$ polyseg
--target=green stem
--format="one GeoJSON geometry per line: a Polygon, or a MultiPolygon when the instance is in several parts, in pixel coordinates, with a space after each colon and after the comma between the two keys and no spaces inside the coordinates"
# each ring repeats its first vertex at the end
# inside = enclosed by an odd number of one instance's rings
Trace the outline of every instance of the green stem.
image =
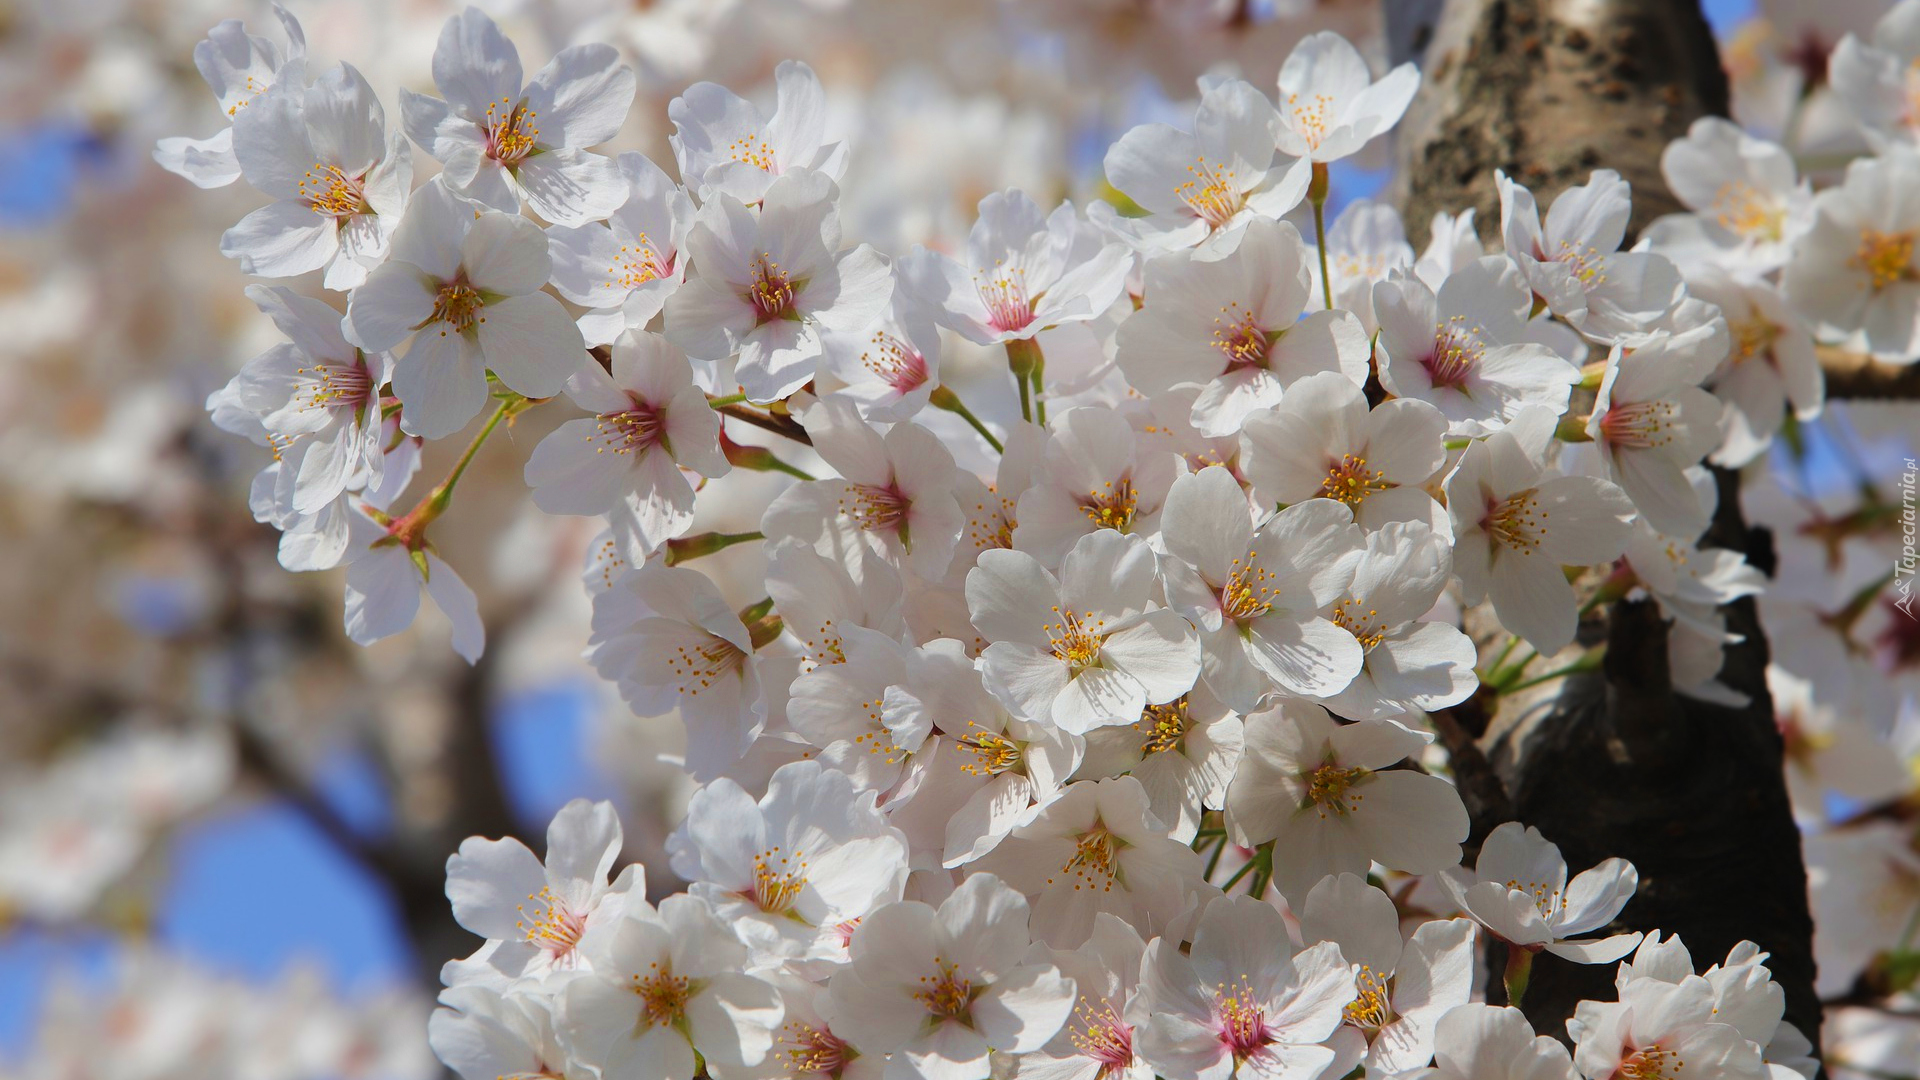
{"type": "Polygon", "coordinates": [[[668,542],[664,561],[666,566],[671,566],[720,551],[732,546],[766,538],[760,531],[730,534],[711,532],[673,539],[668,542]]]}
{"type": "Polygon", "coordinates": [[[940,385],[933,390],[929,399],[930,404],[961,416],[968,424],[974,428],[996,453],[1004,453],[1004,448],[1002,444],[983,423],[950,388],[940,385]]]}
{"type": "Polygon", "coordinates": [[[1516,1008],[1520,1007],[1529,982],[1534,952],[1521,946],[1509,944],[1504,975],[1504,979],[1509,1005],[1516,1008]]]}
{"type": "Polygon", "coordinates": [[[1494,672],[1492,679],[1495,685],[1504,689],[1513,689],[1511,685],[1539,655],[1538,650],[1529,646],[1529,652],[1516,662],[1494,672]]]}
{"type": "Polygon", "coordinates": [[[1492,684],[1494,678],[1500,671],[1505,662],[1520,642],[1520,638],[1516,635],[1510,635],[1500,652],[1486,669],[1487,675],[1481,681],[1492,684]]]}
{"type": "Polygon", "coordinates": [[[1254,856],[1249,858],[1220,888],[1223,893],[1231,890],[1233,886],[1249,873],[1255,869],[1259,857],[1257,851],[1254,856]]]}
{"type": "Polygon", "coordinates": [[[1228,843],[1223,833],[1219,838],[1209,859],[1203,876],[1207,880],[1211,880],[1221,858],[1228,843]]]}
{"type": "Polygon", "coordinates": [[[747,396],[744,392],[722,396],[709,396],[708,401],[710,407],[718,408],[724,406],[742,403],[747,400],[747,396]]]}
{"type": "Polygon", "coordinates": [[[1325,209],[1330,187],[1328,168],[1325,163],[1313,162],[1312,167],[1312,178],[1307,195],[1313,209],[1325,307],[1330,311],[1334,308],[1328,257],[1325,209]]]}
{"type": "Polygon", "coordinates": [[[1043,352],[1035,339],[1030,338],[1020,339],[1009,339],[1005,344],[1009,367],[1019,388],[1023,420],[1033,422],[1037,413],[1040,423],[1045,423],[1044,403],[1035,400],[1042,389],[1041,376],[1044,366],[1043,352]]]}
{"type": "Polygon", "coordinates": [[[1897,947],[1896,952],[1904,952],[1908,950],[1917,931],[1920,931],[1920,904],[1916,904],[1915,908],[1906,924],[1897,947]]]}
{"type": "Polygon", "coordinates": [[[1553,679],[1596,669],[1605,655],[1605,645],[1599,645],[1578,659],[1560,668],[1503,688],[1505,692],[1515,692],[1530,688],[1553,679]]]}
{"type": "Polygon", "coordinates": [[[528,399],[515,394],[501,399],[500,404],[468,445],[445,480],[429,494],[423,504],[431,507],[425,515],[429,520],[443,512],[449,504],[454,489],[477,452],[492,434],[502,420],[523,408],[528,399]]]}
{"type": "Polygon", "coordinates": [[[774,456],[768,466],[768,471],[778,471],[802,481],[814,481],[815,477],[803,470],[774,456]]]}

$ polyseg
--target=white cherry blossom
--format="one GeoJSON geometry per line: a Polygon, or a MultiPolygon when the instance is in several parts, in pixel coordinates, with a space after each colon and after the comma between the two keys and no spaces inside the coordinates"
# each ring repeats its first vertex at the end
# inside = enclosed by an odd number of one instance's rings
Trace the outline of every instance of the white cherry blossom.
{"type": "Polygon", "coordinates": [[[1439,525],[1444,511],[1424,489],[1446,462],[1442,441],[1449,423],[1438,408],[1418,399],[1396,398],[1369,409],[1364,390],[1340,373],[1321,373],[1302,380],[1277,407],[1248,417],[1242,437],[1242,467],[1260,503],[1288,505],[1323,497],[1346,505],[1362,528],[1373,529],[1394,521],[1422,521],[1439,525]]]}
{"type": "Polygon", "coordinates": [[[1549,1035],[1536,1035],[1525,1015],[1517,1008],[1468,1003],[1452,1009],[1436,1023],[1434,1035],[1434,1065],[1430,1072],[1419,1074],[1435,1080],[1573,1080],[1577,1075],[1566,1046],[1549,1035]]]}
{"type": "Polygon", "coordinates": [[[776,103],[772,116],[763,115],[756,107],[715,82],[696,82],[669,103],[667,114],[676,129],[670,140],[683,178],[705,201],[721,195],[748,204],[761,201],[777,178],[795,169],[813,170],[838,181],[846,166],[846,144],[826,141],[827,105],[818,77],[806,63],[783,60],[775,70],[776,103]]]}
{"type": "Polygon", "coordinates": [[[1245,493],[1224,467],[1212,466],[1178,480],[1168,498],[1172,512],[1165,538],[1170,555],[1165,571],[1168,602],[1200,631],[1201,674],[1210,692],[1236,711],[1252,712],[1273,689],[1304,695],[1337,693],[1351,681],[1363,662],[1363,650],[1354,637],[1323,613],[1349,579],[1363,537],[1345,506],[1331,500],[1314,499],[1288,507],[1255,530],[1245,493]]]}
{"type": "Polygon", "coordinates": [[[234,154],[248,183],[277,201],[247,215],[221,238],[221,253],[238,260],[242,272],[267,277],[292,277],[325,267],[325,286],[340,291],[360,284],[388,252],[389,243],[407,205],[412,180],[411,155],[399,133],[387,134],[383,109],[366,79],[350,65],[341,64],[324,73],[302,96],[289,90],[268,95],[236,116],[233,127],[234,154]]]}
{"type": "Polygon", "coordinates": [[[1144,253],[1194,247],[1256,219],[1279,219],[1303,200],[1310,178],[1310,164],[1303,158],[1275,154],[1279,116],[1265,95],[1244,80],[1226,79],[1203,89],[1190,133],[1164,124],[1143,124],[1128,131],[1107,150],[1104,168],[1109,182],[1150,213],[1144,218],[1105,217],[1101,222],[1144,253]]]}
{"type": "Polygon", "coordinates": [[[1468,604],[1489,597],[1503,624],[1547,656],[1572,642],[1578,621],[1577,600],[1562,567],[1591,565],[1615,559],[1623,550],[1634,505],[1617,486],[1590,476],[1553,476],[1544,462],[1558,420],[1544,407],[1524,407],[1507,427],[1468,447],[1445,483],[1454,536],[1454,569],[1468,604]]]}
{"type": "Polygon", "coordinates": [[[1457,436],[1482,436],[1497,430],[1526,405],[1540,405],[1557,414],[1564,413],[1579,370],[1552,350],[1525,337],[1532,294],[1516,263],[1499,255],[1467,261],[1446,275],[1436,289],[1417,276],[1396,275],[1373,287],[1373,307],[1379,322],[1379,378],[1392,395],[1422,400],[1436,406],[1449,421],[1448,433],[1457,436]]]}
{"type": "Polygon", "coordinates": [[[1169,837],[1167,828],[1150,811],[1146,789],[1131,776],[1069,784],[1059,797],[1047,803],[992,851],[971,865],[975,873],[991,873],[1029,898],[1033,937],[1059,950],[1081,947],[1093,933],[1098,915],[1105,913],[1119,916],[1146,937],[1163,932],[1206,893],[1201,857],[1185,842],[1169,837]]]}
{"type": "Polygon", "coordinates": [[[893,284],[887,260],[867,245],[841,252],[836,187],[828,175],[806,169],[781,174],[766,190],[756,211],[728,198],[711,201],[701,208],[686,245],[694,263],[689,278],[666,300],[667,335],[695,358],[718,361],[737,355],[736,378],[752,401],[770,401],[785,397],[812,378],[820,356],[822,330],[852,333],[865,329],[887,305],[893,284]]]}
{"type": "Polygon", "coordinates": [[[1725,322],[1717,317],[1709,324],[1678,333],[1660,333],[1613,348],[1586,431],[1600,449],[1608,476],[1619,484],[1648,523],[1665,533],[1696,538],[1706,527],[1707,515],[1684,472],[1719,445],[1721,405],[1716,397],[1697,386],[1728,354],[1725,322]]]}
{"type": "Polygon", "coordinates": [[[1862,335],[1866,350],[1880,360],[1908,364],[1920,356],[1920,264],[1915,261],[1915,246],[1920,237],[1920,201],[1912,197],[1920,178],[1920,152],[1898,148],[1879,158],[1859,158],[1849,165],[1843,182],[1818,194],[1814,199],[1812,228],[1796,245],[1782,275],[1782,287],[1790,303],[1815,327],[1838,335],[1862,335]]]}
{"type": "Polygon", "coordinates": [[[1072,409],[1056,417],[1028,485],[1015,504],[1011,540],[1014,549],[1032,554],[1047,566],[1055,566],[1077,542],[1097,531],[1110,530],[1129,535],[1150,535],[1157,526],[1168,489],[1181,470],[1181,459],[1135,429],[1124,415],[1113,409],[1091,406],[1072,409]]]}
{"type": "Polygon", "coordinates": [[[1611,858],[1569,880],[1567,867],[1559,849],[1533,827],[1510,821],[1495,828],[1483,843],[1474,869],[1447,869],[1438,880],[1463,911],[1514,947],[1546,951],[1576,963],[1609,963],[1634,950],[1643,936],[1635,931],[1599,939],[1569,940],[1604,927],[1617,916],[1638,887],[1637,870],[1623,859],[1611,858]]]}
{"type": "Polygon", "coordinates": [[[627,868],[610,886],[607,879],[622,848],[622,828],[611,803],[573,799],[556,814],[547,830],[545,863],[517,839],[468,838],[447,862],[447,895],[460,925],[488,940],[488,947],[467,964],[482,961],[507,978],[542,978],[579,969],[586,963],[581,944],[588,934],[609,934],[625,915],[627,894],[644,899],[644,870],[637,865],[627,868]]]}
{"type": "Polygon", "coordinates": [[[1302,936],[1309,942],[1334,941],[1347,961],[1358,966],[1356,999],[1344,1010],[1345,1023],[1332,1039],[1343,1065],[1364,1061],[1368,1072],[1395,1074],[1426,1065],[1434,1055],[1434,1026],[1471,997],[1474,972],[1475,925],[1465,918],[1425,922],[1403,940],[1399,911],[1390,897],[1355,874],[1344,873],[1322,879],[1308,894],[1299,914],[1302,936]]]}
{"type": "Polygon", "coordinates": [[[1033,722],[1048,721],[1075,735],[1100,726],[1134,723],[1146,705],[1167,703],[1190,689],[1200,668],[1199,645],[1192,626],[1175,611],[1150,605],[1158,578],[1155,555],[1143,540],[1105,529],[1086,535],[1068,552],[1057,577],[1024,551],[985,551],[967,578],[966,592],[973,625],[992,642],[980,656],[987,687],[1014,715],[1033,722]]]}
{"type": "Polygon", "coordinates": [[[690,801],[684,826],[697,873],[693,894],[706,900],[760,960],[844,957],[845,938],[857,924],[880,905],[900,899],[907,868],[907,842],[874,807],[876,792],[858,792],[849,776],[812,761],[798,761],[776,769],[758,802],[736,783],[723,777],[706,786],[690,801]]]}
{"type": "Polygon", "coordinates": [[[1300,39],[1279,72],[1279,150],[1292,156],[1308,158],[1318,165],[1348,157],[1397,124],[1420,84],[1419,72],[1412,63],[1401,64],[1376,82],[1359,50],[1338,34],[1326,30],[1300,39]]]}
{"type": "Polygon", "coordinates": [[[1172,253],[1147,264],[1143,309],[1121,324],[1116,341],[1116,360],[1129,382],[1144,395],[1159,395],[1176,388],[1198,387],[1190,418],[1202,435],[1232,436],[1249,415],[1281,401],[1288,387],[1317,372],[1338,372],[1357,386],[1366,382],[1368,367],[1367,332],[1351,313],[1318,311],[1301,318],[1311,299],[1310,253],[1291,223],[1256,219],[1218,240],[1206,253],[1172,253]]]}
{"type": "Polygon", "coordinates": [[[1410,873],[1430,873],[1457,865],[1468,830],[1467,812],[1451,783],[1425,773],[1389,767],[1420,753],[1430,739],[1384,719],[1338,725],[1322,707],[1308,702],[1286,701],[1246,718],[1246,749],[1228,793],[1227,826],[1237,842],[1250,847],[1274,839],[1273,883],[1290,901],[1302,901],[1321,878],[1342,873],[1364,874],[1373,862],[1410,873]]]}
{"type": "Polygon", "coordinates": [[[1107,310],[1123,293],[1132,258],[1123,244],[1107,244],[1076,259],[1081,221],[1070,202],[1045,215],[1026,192],[1013,190],[990,194],[980,201],[978,218],[968,237],[966,263],[920,246],[901,262],[902,284],[933,312],[935,320],[977,344],[989,345],[1030,338],[1050,327],[1093,319],[1107,310]]]}
{"type": "Polygon", "coordinates": [[[742,1070],[760,1063],[768,1053],[783,1016],[780,996],[769,982],[741,971],[748,952],[706,903],[686,894],[665,898],[657,909],[637,902],[591,958],[594,973],[569,981],[559,996],[561,1039],[576,1055],[598,1062],[603,1080],[693,1080],[699,1060],[720,1071],[742,1070]]]}
{"type": "Polygon", "coordinates": [[[379,487],[384,472],[386,440],[379,399],[380,389],[390,375],[391,359],[383,354],[369,356],[342,337],[340,313],[329,305],[279,287],[250,286],[246,295],[289,339],[250,361],[227,386],[234,404],[256,416],[269,437],[284,440],[281,480],[291,480],[290,489],[278,503],[294,514],[315,515],[350,488],[379,487]]]}
{"type": "Polygon", "coordinates": [[[862,922],[851,938],[851,962],[833,975],[830,984],[840,1034],[866,1054],[894,1054],[888,1076],[934,1080],[984,1080],[989,1074],[989,1052],[1026,1053],[1042,1048],[1066,1022],[1075,1002],[1075,985],[1049,963],[1029,961],[1028,901],[991,874],[973,874],[936,908],[916,900],[887,905],[862,922]]]}
{"type": "Polygon", "coordinates": [[[1145,946],[1138,931],[1116,915],[1102,913],[1096,917],[1090,939],[1077,949],[1049,949],[1053,964],[1077,985],[1078,995],[1071,1018],[1046,1046],[1019,1059],[1017,1075],[1025,1080],[1152,1080],[1153,1072],[1134,1047],[1136,1028],[1144,1019],[1140,1007],[1140,972],[1145,946]]]}
{"type": "Polygon", "coordinates": [[[696,214],[692,199],[647,157],[635,152],[621,153],[615,161],[626,188],[626,200],[608,214],[605,223],[551,226],[547,231],[554,289],[568,300],[589,309],[578,321],[587,346],[610,344],[625,331],[647,329],[686,276],[689,260],[684,248],[696,214]]]}
{"type": "Polygon", "coordinates": [[[763,619],[752,630],[726,605],[710,579],[698,571],[650,564],[622,575],[594,597],[592,631],[586,657],[604,677],[614,682],[636,715],[656,716],[678,711],[688,730],[687,767],[698,777],[712,777],[739,758],[765,723],[765,705],[753,656],[757,635],[774,636],[763,619]]]}
{"type": "Polygon", "coordinates": [[[1520,266],[1534,292],[1555,313],[1590,339],[1608,342],[1625,333],[1648,330],[1679,301],[1685,289],[1676,267],[1663,256],[1644,252],[1619,250],[1631,212],[1628,185],[1612,170],[1595,170],[1587,184],[1573,187],[1556,196],[1543,224],[1531,191],[1496,172],[1501,201],[1501,230],[1508,255],[1520,266]]]}
{"type": "Polygon", "coordinates": [[[1370,533],[1352,568],[1352,578],[1331,606],[1330,618],[1357,639],[1364,653],[1361,670],[1345,689],[1323,700],[1328,709],[1348,719],[1399,718],[1405,714],[1434,710],[1457,704],[1472,695],[1479,685],[1474,671],[1478,653],[1469,637],[1450,623],[1422,618],[1438,604],[1451,576],[1451,551],[1446,535],[1421,522],[1392,522],[1370,533]]]}
{"type": "Polygon", "coordinates": [[[347,520],[348,543],[341,559],[347,565],[345,580],[345,628],[349,638],[364,646],[407,630],[415,620],[423,591],[452,624],[452,648],[471,664],[477,662],[486,642],[475,593],[435,551],[395,533],[392,523],[382,523],[370,516],[364,504],[354,504],[347,520]]]}
{"type": "Polygon", "coordinates": [[[305,81],[305,36],[299,20],[279,2],[270,6],[289,42],[284,51],[268,38],[248,33],[240,20],[230,19],[217,23],[193,49],[194,64],[212,92],[230,125],[205,140],[173,136],[158,140],[152,156],[162,167],[204,189],[226,186],[241,178],[241,167],[233,151],[231,121],[252,104],[275,91],[295,92],[305,81]]]}
{"type": "Polygon", "coordinates": [[[595,415],[566,422],[535,447],[524,470],[536,506],[551,514],[608,515],[615,533],[637,562],[644,559],[668,540],[685,532],[693,522],[694,491],[683,469],[711,478],[726,474],[730,467],[718,447],[719,419],[694,383],[684,354],[657,335],[639,331],[625,336],[612,348],[611,371],[585,360],[564,387],[570,401],[595,415]]]}
{"type": "Polygon", "coordinates": [[[815,450],[840,473],[840,478],[804,482],[787,489],[768,506],[760,527],[769,538],[795,538],[827,554],[846,559],[845,551],[867,546],[923,577],[937,579],[947,570],[965,521],[954,492],[957,480],[951,453],[926,428],[910,423],[893,424],[883,433],[862,420],[854,402],[831,396],[813,403],[800,415],[815,450]]]}
{"type": "Polygon", "coordinates": [[[1355,973],[1334,943],[1326,942],[1295,953],[1279,910],[1266,903],[1247,896],[1221,896],[1209,901],[1198,922],[1190,955],[1181,951],[1178,942],[1162,936],[1149,944],[1143,959],[1140,1010],[1149,1017],[1136,1031],[1135,1046],[1157,1075],[1173,1080],[1224,1080],[1242,1073],[1280,1080],[1312,1080],[1335,1062],[1336,1054],[1326,1043],[1342,1023],[1345,1009],[1356,997],[1355,973]]]}
{"type": "Polygon", "coordinates": [[[585,357],[580,332],[555,298],[540,291],[551,271],[545,236],[526,218],[480,209],[435,181],[417,191],[393,239],[390,257],[350,294],[347,316],[347,337],[366,351],[395,351],[394,391],[403,404],[403,427],[430,440],[454,434],[479,413],[488,396],[486,373],[491,370],[506,387],[531,399],[557,395],[585,357]]]}
{"type": "Polygon", "coordinates": [[[1242,721],[1201,686],[1169,703],[1147,706],[1132,725],[1100,727],[1087,735],[1087,753],[1080,770],[1080,777],[1130,775],[1146,789],[1150,811],[1182,842],[1193,841],[1205,810],[1222,810],[1228,785],[1244,744],[1242,721]]]}
{"type": "Polygon", "coordinates": [[[444,100],[403,90],[400,99],[408,137],[443,165],[443,182],[453,191],[498,211],[514,213],[524,204],[548,223],[571,226],[606,217],[622,204],[628,191],[613,161],[585,149],[612,139],[625,119],[636,88],[635,76],[612,46],[598,43],[566,47],[524,85],[518,51],[488,15],[470,6],[445,24],[433,54],[432,72],[444,100]]]}

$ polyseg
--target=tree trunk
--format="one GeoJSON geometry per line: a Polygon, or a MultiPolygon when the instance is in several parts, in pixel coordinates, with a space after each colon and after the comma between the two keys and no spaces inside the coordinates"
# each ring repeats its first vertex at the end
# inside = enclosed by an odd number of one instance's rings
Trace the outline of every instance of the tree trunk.
{"type": "MultiPolygon", "coordinates": [[[[1764,680],[1769,648],[1750,599],[1725,608],[1729,629],[1746,639],[1727,649],[1721,681],[1750,700],[1744,709],[1719,706],[1675,694],[1669,681],[1665,627],[1651,601],[1623,602],[1582,627],[1582,641],[1609,643],[1602,670],[1568,679],[1549,709],[1505,709],[1489,727],[1470,705],[1436,718],[1452,749],[1477,840],[1505,819],[1533,824],[1561,847],[1576,872],[1612,855],[1630,859],[1640,871],[1640,888],[1614,928],[1680,933],[1700,967],[1719,962],[1740,939],[1759,943],[1787,997],[1787,1018],[1818,1044],[1821,1008],[1813,990],[1812,926],[1799,834],[1790,812],[1783,772],[1783,747],[1764,680]]],[[[1414,231],[1437,211],[1475,208],[1482,238],[1498,236],[1497,168],[1535,190],[1542,206],[1597,167],[1615,169],[1633,185],[1635,232],[1655,216],[1678,209],[1659,172],[1660,152],[1698,116],[1726,113],[1727,86],[1712,36],[1696,3],[1685,0],[1447,0],[1429,36],[1400,26],[1398,38],[1429,38],[1424,57],[1429,78],[1400,131],[1399,196],[1414,231]]],[[[1577,966],[1542,955],[1523,1005],[1540,1031],[1558,1033],[1580,998],[1612,1000],[1613,965],[1577,966]]],[[[1703,543],[1741,551],[1764,571],[1773,569],[1769,537],[1740,518],[1737,475],[1720,472],[1720,509],[1703,543]]]]}
{"type": "Polygon", "coordinates": [[[1424,56],[1427,80],[1400,127],[1397,189],[1406,219],[1416,234],[1435,212],[1473,208],[1482,238],[1496,239],[1500,206],[1493,178],[1496,168],[1536,191],[1544,207],[1552,193],[1584,181],[1593,169],[1611,167],[1631,183],[1634,194],[1634,233],[1655,217],[1679,209],[1660,177],[1660,152],[1698,116],[1726,114],[1729,92],[1711,32],[1694,0],[1448,0],[1429,32],[1415,27],[1395,36],[1427,40],[1424,56]]]}

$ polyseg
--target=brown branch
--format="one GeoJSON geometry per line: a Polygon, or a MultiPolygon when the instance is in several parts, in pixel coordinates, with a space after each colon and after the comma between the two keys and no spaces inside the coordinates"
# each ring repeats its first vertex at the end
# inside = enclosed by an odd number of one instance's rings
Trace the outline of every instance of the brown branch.
{"type": "Polygon", "coordinates": [[[717,412],[806,445],[812,445],[811,438],[806,429],[790,416],[776,414],[739,403],[715,406],[717,412]]]}
{"type": "Polygon", "coordinates": [[[393,880],[397,872],[390,858],[375,842],[354,828],[269,744],[267,739],[244,720],[239,720],[230,725],[236,740],[236,750],[241,767],[275,796],[284,800],[338,848],[380,879],[393,880]]]}
{"type": "Polygon", "coordinates": [[[1876,360],[1865,354],[1853,352],[1832,346],[1818,346],[1816,350],[1826,381],[1826,396],[1830,399],[1920,400],[1920,362],[1901,365],[1876,360]]]}
{"type": "Polygon", "coordinates": [[[1448,752],[1453,777],[1474,823],[1470,844],[1477,845],[1496,824],[1513,819],[1510,797],[1494,765],[1478,743],[1473,728],[1485,729],[1488,718],[1483,700],[1477,696],[1457,706],[1432,712],[1429,718],[1448,752]]]}

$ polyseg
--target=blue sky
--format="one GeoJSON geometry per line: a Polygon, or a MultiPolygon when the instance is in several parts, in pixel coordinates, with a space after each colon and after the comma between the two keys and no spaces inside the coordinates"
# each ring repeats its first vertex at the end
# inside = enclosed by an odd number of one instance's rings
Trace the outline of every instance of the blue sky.
{"type": "MultiPolygon", "coordinates": [[[[383,891],[290,808],[271,800],[228,808],[180,832],[169,844],[167,886],[159,899],[154,934],[161,944],[199,959],[216,970],[267,980],[298,958],[313,961],[342,990],[364,989],[405,979],[411,962],[403,930],[383,891]]],[[[502,762],[509,763],[508,792],[527,832],[537,835],[554,810],[575,796],[606,797],[612,784],[592,771],[588,746],[590,691],[562,685],[527,693],[502,707],[493,727],[502,762]]],[[[0,1063],[18,1059],[31,1037],[39,999],[52,972],[63,966],[97,976],[105,971],[115,950],[110,936],[90,934],[15,933],[0,938],[0,1063]]],[[[92,147],[57,128],[41,127],[0,134],[0,226],[43,219],[62,211],[77,172],[89,164],[92,147]]],[[[381,792],[365,764],[343,755],[329,766],[324,778],[327,794],[352,821],[376,827],[386,813],[381,792]]],[[[1721,33],[1752,13],[1754,0],[1705,0],[1707,15],[1721,33]]],[[[1352,195],[1378,180],[1356,176],[1342,185],[1352,195]]]]}
{"type": "MultiPolygon", "coordinates": [[[[276,800],[234,806],[183,829],[168,843],[168,882],[157,903],[154,938],[160,945],[195,958],[214,970],[260,981],[270,980],[295,960],[309,960],[343,991],[366,990],[410,978],[411,958],[404,931],[383,889],[293,810],[276,800]]],[[[610,797],[614,786],[590,766],[591,688],[561,683],[524,693],[502,706],[493,727],[499,758],[510,766],[506,779],[509,798],[526,831],[537,837],[554,811],[573,797],[610,797]]],[[[0,1063],[17,1060],[30,1043],[40,997],[54,971],[66,966],[94,978],[106,974],[114,951],[110,935],[14,933],[0,939],[0,1063]]],[[[343,754],[323,774],[324,793],[356,826],[377,827],[386,815],[383,793],[365,764],[343,754]]]]}

